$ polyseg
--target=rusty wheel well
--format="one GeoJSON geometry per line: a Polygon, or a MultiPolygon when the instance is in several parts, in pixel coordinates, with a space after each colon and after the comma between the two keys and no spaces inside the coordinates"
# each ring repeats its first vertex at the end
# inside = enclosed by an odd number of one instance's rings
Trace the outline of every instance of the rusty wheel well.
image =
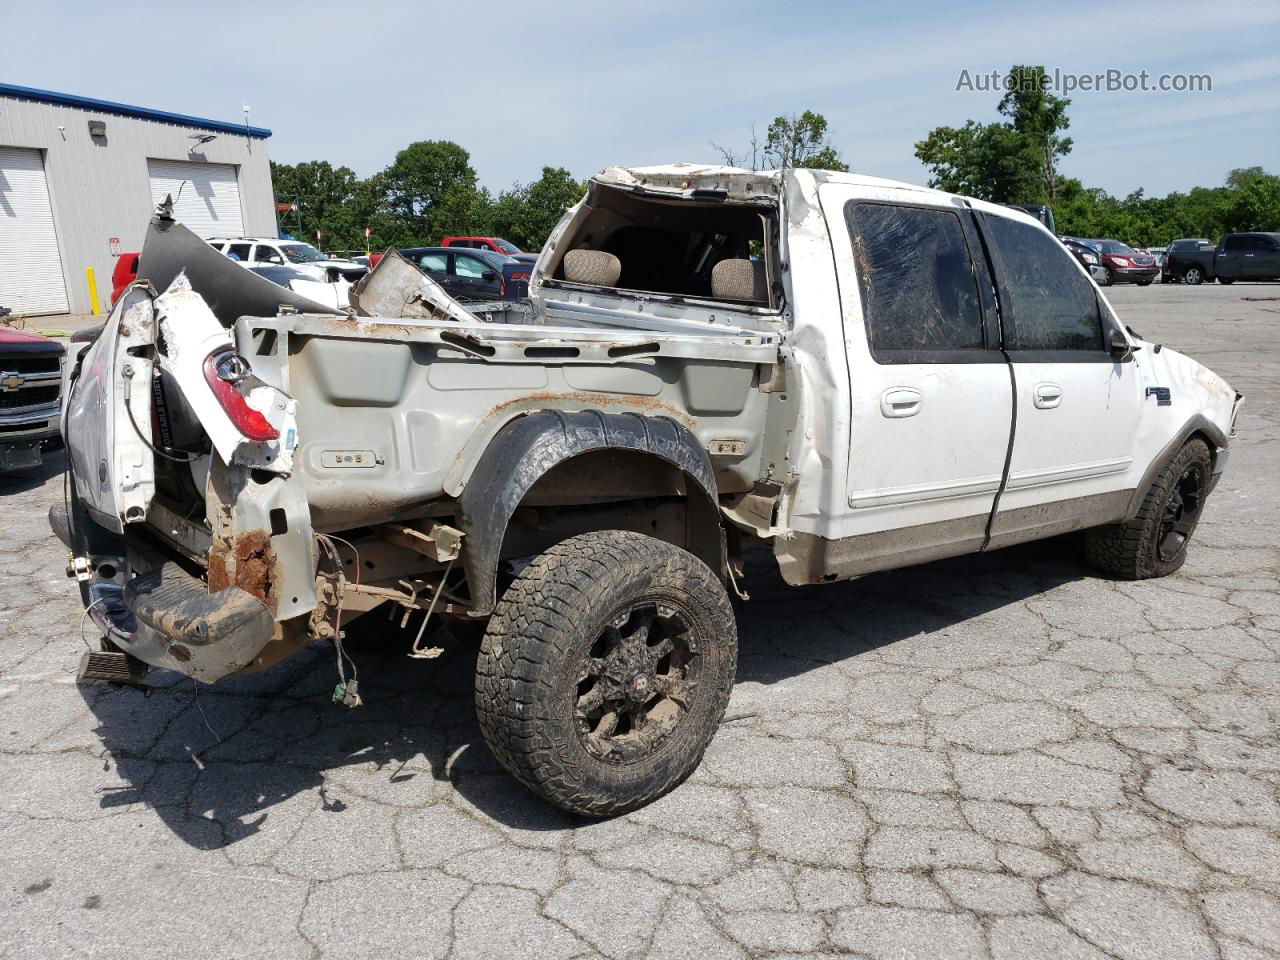
{"type": "Polygon", "coordinates": [[[717,576],[724,577],[724,556],[719,507],[694,476],[667,460],[643,451],[605,448],[587,451],[566,459],[543,474],[519,501],[503,539],[502,557],[507,558],[535,554],[580,533],[609,529],[632,530],[686,549],[707,564],[717,576]]]}

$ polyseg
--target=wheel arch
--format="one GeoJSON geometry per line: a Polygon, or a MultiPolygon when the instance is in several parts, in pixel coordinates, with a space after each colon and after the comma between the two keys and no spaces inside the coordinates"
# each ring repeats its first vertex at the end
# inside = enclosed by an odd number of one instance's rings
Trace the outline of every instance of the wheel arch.
{"type": "MultiPolygon", "coordinates": [[[[497,578],[502,548],[516,511],[539,482],[572,463],[583,466],[598,465],[615,454],[627,463],[662,470],[681,478],[686,511],[683,535],[652,534],[687,549],[723,578],[726,567],[725,541],[710,458],[693,433],[674,419],[592,410],[573,412],[543,410],[521,416],[505,425],[484,449],[459,496],[460,524],[465,535],[462,561],[471,595],[473,615],[491,614],[497,600],[497,578]]],[[[627,479],[613,476],[624,488],[608,490],[614,498],[628,496],[627,479]]],[[[632,472],[637,485],[653,472],[641,468],[632,472]]]]}
{"type": "Polygon", "coordinates": [[[1219,451],[1228,446],[1228,437],[1218,426],[1201,414],[1197,414],[1166,444],[1148,466],[1139,483],[1132,493],[1125,515],[1126,520],[1135,516],[1147,491],[1151,486],[1159,470],[1181,450],[1190,440],[1198,438],[1204,440],[1208,446],[1212,463],[1216,466],[1219,451]]]}

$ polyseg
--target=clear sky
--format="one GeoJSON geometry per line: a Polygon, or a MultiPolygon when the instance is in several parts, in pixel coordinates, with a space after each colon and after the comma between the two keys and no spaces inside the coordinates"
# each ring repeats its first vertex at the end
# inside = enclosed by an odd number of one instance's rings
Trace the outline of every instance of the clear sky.
{"type": "Polygon", "coordinates": [[[1150,196],[1220,182],[1231,167],[1259,165],[1280,173],[1280,1],[1171,0],[1151,3],[1045,4],[918,2],[875,5],[794,0],[561,4],[556,2],[414,3],[367,0],[193,4],[179,1],[102,4],[0,0],[5,39],[0,75],[3,81],[225,120],[239,120],[242,102],[252,105],[251,124],[271,128],[270,155],[278,161],[327,160],[367,175],[388,164],[401,146],[418,139],[452,139],[467,148],[482,182],[493,189],[536,178],[544,164],[564,166],[581,178],[608,164],[718,159],[708,140],[741,147],[776,114],[815,110],[829,118],[833,141],[855,171],[920,183],[928,176],[913,155],[913,144],[935,126],[994,120],[999,93],[955,90],[963,69],[975,77],[1025,62],[1080,75],[1106,71],[1212,75],[1212,92],[1073,92],[1069,113],[1075,148],[1062,164],[1065,173],[1121,196],[1142,186],[1150,196]]]}

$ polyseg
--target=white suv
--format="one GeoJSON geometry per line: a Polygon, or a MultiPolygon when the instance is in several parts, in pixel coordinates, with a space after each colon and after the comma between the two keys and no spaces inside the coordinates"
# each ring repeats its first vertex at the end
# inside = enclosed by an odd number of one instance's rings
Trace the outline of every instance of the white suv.
{"type": "Polygon", "coordinates": [[[367,272],[367,266],[348,260],[331,258],[313,246],[303,242],[270,238],[209,238],[208,243],[220,252],[249,266],[258,266],[266,264],[287,265],[320,282],[332,282],[342,278],[353,283],[367,272]]]}

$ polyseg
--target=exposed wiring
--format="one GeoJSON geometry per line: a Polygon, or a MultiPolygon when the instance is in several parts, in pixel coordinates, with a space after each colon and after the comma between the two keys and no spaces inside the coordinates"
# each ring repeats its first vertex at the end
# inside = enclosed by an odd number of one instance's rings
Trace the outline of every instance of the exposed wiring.
{"type": "Polygon", "coordinates": [[[143,434],[134,416],[131,404],[131,393],[132,381],[130,381],[124,400],[124,405],[130,422],[138,437],[146,447],[156,454],[169,460],[180,463],[192,463],[203,455],[194,454],[183,451],[167,452],[156,446],[143,434]]]}
{"type": "Polygon", "coordinates": [[[94,651],[84,632],[85,623],[92,609],[97,605],[108,599],[108,596],[101,596],[87,605],[82,613],[79,626],[79,633],[82,641],[92,655],[94,651]]]}
{"type": "Polygon", "coordinates": [[[340,555],[330,535],[322,534],[315,534],[317,542],[334,568],[335,574],[335,619],[333,628],[334,634],[333,638],[336,651],[336,665],[340,683],[335,693],[335,699],[343,699],[343,695],[349,688],[353,695],[352,706],[359,704],[358,689],[358,669],[354,661],[345,650],[343,645],[342,614],[345,593],[346,579],[340,555]],[[349,664],[351,672],[351,681],[347,681],[346,668],[349,664]]]}

